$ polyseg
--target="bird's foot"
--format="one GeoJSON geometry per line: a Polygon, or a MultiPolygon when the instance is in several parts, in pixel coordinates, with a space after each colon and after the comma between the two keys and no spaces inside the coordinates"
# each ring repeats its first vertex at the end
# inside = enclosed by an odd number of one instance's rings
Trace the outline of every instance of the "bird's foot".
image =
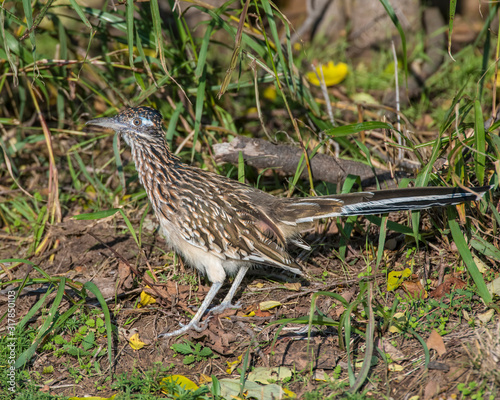
{"type": "Polygon", "coordinates": [[[192,320],[187,324],[185,325],[181,323],[178,324],[182,327],[172,332],[162,333],[157,337],[159,338],[164,338],[176,336],[179,336],[183,334],[192,329],[193,329],[198,332],[201,332],[207,328],[208,324],[209,321],[211,317],[207,317],[201,324],[199,321],[192,320]]]}
{"type": "Polygon", "coordinates": [[[224,302],[224,301],[219,305],[210,309],[209,311],[215,314],[219,314],[228,309],[240,309],[242,306],[241,302],[239,302],[233,305],[231,302],[224,302]]]}
{"type": "Polygon", "coordinates": [[[185,327],[196,330],[197,332],[201,332],[207,328],[209,320],[213,317],[209,316],[202,322],[198,321],[191,321],[186,325],[179,323],[180,324],[182,330],[185,327]]]}

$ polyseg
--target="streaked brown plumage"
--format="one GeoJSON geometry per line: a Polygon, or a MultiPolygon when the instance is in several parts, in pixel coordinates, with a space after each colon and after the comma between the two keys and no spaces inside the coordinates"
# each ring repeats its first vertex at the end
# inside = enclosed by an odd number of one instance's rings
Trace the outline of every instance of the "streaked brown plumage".
{"type": "Polygon", "coordinates": [[[317,219],[348,215],[367,215],[403,210],[415,210],[479,199],[490,187],[475,188],[468,191],[457,188],[421,188],[399,189],[305,198],[277,198],[260,190],[216,174],[182,163],[168,148],[162,127],[162,116],[155,110],[148,107],[128,108],[112,118],[100,118],[92,120],[86,124],[113,129],[120,134],[131,148],[132,154],[140,180],[146,190],[167,242],[190,264],[206,275],[213,285],[198,311],[189,324],[175,331],[160,336],[180,335],[190,329],[203,329],[198,324],[228,275],[237,275],[230,290],[216,312],[231,307],[231,301],[248,268],[253,265],[269,265],[302,275],[300,267],[288,254],[286,247],[289,241],[303,248],[310,248],[300,238],[299,234],[312,222],[317,219]]]}

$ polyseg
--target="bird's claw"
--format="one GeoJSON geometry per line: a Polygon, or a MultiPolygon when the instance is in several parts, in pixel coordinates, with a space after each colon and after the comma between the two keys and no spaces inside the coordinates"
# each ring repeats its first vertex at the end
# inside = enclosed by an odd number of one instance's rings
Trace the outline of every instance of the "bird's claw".
{"type": "Polygon", "coordinates": [[[219,314],[223,312],[228,309],[239,309],[242,307],[242,303],[239,301],[235,304],[233,304],[229,302],[223,302],[219,305],[210,309],[209,311],[215,314],[219,314]]]}
{"type": "Polygon", "coordinates": [[[202,322],[198,322],[200,321],[195,322],[191,321],[187,324],[182,324],[184,323],[178,322],[181,327],[181,329],[187,329],[185,330],[193,329],[197,331],[197,332],[201,332],[207,328],[209,320],[211,319],[211,316],[209,316],[202,322]]]}

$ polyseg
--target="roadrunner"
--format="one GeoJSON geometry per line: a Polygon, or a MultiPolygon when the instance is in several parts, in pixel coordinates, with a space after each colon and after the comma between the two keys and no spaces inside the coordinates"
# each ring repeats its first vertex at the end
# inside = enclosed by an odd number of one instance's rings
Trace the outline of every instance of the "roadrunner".
{"type": "Polygon", "coordinates": [[[207,276],[212,286],[190,323],[172,332],[160,334],[160,338],[180,335],[191,329],[202,330],[207,326],[200,322],[228,275],[235,276],[232,286],[220,305],[210,310],[220,312],[233,306],[231,302],[248,269],[253,266],[271,266],[301,275],[300,267],[287,252],[287,244],[292,243],[304,249],[311,249],[299,236],[315,220],[332,217],[377,214],[403,210],[419,210],[437,206],[452,205],[480,199],[490,187],[483,187],[464,190],[457,188],[435,187],[400,189],[303,198],[279,198],[237,181],[182,163],[169,149],[162,126],[162,117],[157,110],[147,107],[128,108],[112,118],[99,118],[91,120],[86,124],[112,129],[123,137],[130,148],[140,180],[146,191],[167,242],[191,265],[207,276]]]}

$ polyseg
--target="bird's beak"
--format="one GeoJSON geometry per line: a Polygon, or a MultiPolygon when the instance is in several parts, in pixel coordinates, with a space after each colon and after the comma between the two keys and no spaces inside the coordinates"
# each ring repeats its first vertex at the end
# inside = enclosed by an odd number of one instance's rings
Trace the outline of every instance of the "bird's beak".
{"type": "Polygon", "coordinates": [[[105,117],[101,118],[97,118],[86,122],[86,125],[91,125],[98,126],[115,130],[115,131],[119,131],[126,128],[127,126],[123,123],[119,121],[118,121],[114,118],[108,118],[105,117]]]}

